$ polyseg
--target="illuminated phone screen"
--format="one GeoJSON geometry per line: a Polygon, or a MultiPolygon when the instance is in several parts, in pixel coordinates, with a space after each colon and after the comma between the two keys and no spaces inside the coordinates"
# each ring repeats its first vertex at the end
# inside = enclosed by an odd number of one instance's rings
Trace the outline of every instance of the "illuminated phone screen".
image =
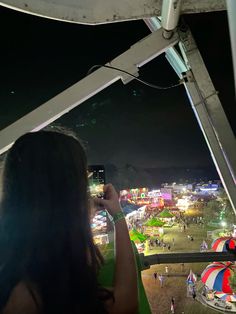
{"type": "MultiPolygon", "coordinates": [[[[89,166],[88,171],[88,176],[89,188],[91,197],[100,197],[102,198],[104,196],[103,189],[105,182],[105,170],[103,166],[89,166]]],[[[107,243],[108,239],[107,232],[107,214],[105,210],[99,210],[101,211],[97,211],[91,222],[91,226],[94,237],[94,239],[95,243],[99,244],[103,244],[107,243]]]]}
{"type": "Polygon", "coordinates": [[[94,197],[103,197],[104,195],[103,189],[104,185],[105,184],[95,184],[93,183],[89,185],[90,193],[91,196],[94,197]]]}

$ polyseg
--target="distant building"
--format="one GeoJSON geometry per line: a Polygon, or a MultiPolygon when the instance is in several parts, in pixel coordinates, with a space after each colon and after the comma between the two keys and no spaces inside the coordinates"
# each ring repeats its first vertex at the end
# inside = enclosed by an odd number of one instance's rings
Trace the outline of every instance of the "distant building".
{"type": "Polygon", "coordinates": [[[176,205],[176,207],[182,210],[187,210],[192,204],[193,206],[193,202],[188,198],[185,197],[178,199],[176,205]]]}
{"type": "Polygon", "coordinates": [[[205,194],[213,194],[218,192],[220,187],[220,185],[216,183],[205,183],[203,184],[197,184],[195,188],[195,191],[198,192],[205,194]]]}
{"type": "Polygon", "coordinates": [[[164,183],[163,188],[167,189],[171,189],[173,192],[174,193],[178,194],[193,190],[193,185],[191,184],[179,184],[173,183],[171,184],[165,184],[164,183]]]}
{"type": "Polygon", "coordinates": [[[164,200],[172,200],[172,193],[173,189],[170,187],[165,187],[160,189],[161,195],[164,200]]]}

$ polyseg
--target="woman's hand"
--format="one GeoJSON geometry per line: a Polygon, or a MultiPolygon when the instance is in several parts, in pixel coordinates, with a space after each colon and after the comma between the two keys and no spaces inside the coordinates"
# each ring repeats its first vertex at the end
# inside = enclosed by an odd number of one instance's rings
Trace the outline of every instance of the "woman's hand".
{"type": "MultiPolygon", "coordinates": [[[[138,305],[138,294],[137,279],[136,264],[128,230],[125,219],[121,219],[114,222],[115,240],[115,263],[114,286],[113,292],[115,301],[111,304],[107,304],[107,309],[109,314],[118,314],[116,313],[132,314],[137,313],[138,305]]],[[[103,199],[95,198],[94,200],[98,208],[105,208],[112,217],[118,212],[122,210],[120,206],[119,199],[118,195],[112,184],[108,184],[104,186],[104,190],[105,198],[103,199]]]]}
{"type": "Polygon", "coordinates": [[[93,199],[95,204],[99,207],[97,208],[100,209],[105,208],[111,216],[122,210],[120,205],[118,195],[115,189],[112,184],[106,184],[108,185],[104,185],[104,199],[99,198],[95,198],[93,199]]]}

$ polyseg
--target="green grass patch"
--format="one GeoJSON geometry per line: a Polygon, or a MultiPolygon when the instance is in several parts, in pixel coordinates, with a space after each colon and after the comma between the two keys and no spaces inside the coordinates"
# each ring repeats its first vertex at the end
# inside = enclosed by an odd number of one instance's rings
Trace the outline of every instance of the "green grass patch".
{"type": "MultiPolygon", "coordinates": [[[[209,263],[191,263],[182,265],[181,263],[163,265],[154,265],[149,269],[142,272],[142,276],[145,290],[149,300],[153,314],[170,314],[170,306],[171,298],[174,297],[176,301],[176,313],[195,314],[216,314],[217,312],[210,308],[196,301],[191,298],[187,297],[187,291],[186,280],[191,268],[194,273],[198,275],[198,279],[200,284],[200,276],[202,272],[209,263]],[[153,275],[154,271],[159,274],[163,274],[165,279],[163,288],[161,288],[159,280],[155,281],[153,275]],[[168,272],[169,276],[165,276],[165,266],[168,266],[168,272]]],[[[206,240],[209,250],[211,247],[212,239],[207,239],[207,231],[212,231],[212,227],[201,227],[195,224],[191,224],[186,230],[186,232],[182,232],[180,228],[176,225],[171,228],[165,228],[163,239],[165,243],[171,245],[171,249],[170,252],[167,248],[155,247],[150,250],[146,244],[145,255],[181,252],[199,252],[202,241],[206,240]],[[195,241],[189,241],[187,235],[192,235],[195,241]],[[174,240],[174,246],[173,243],[173,238],[174,240]]]]}

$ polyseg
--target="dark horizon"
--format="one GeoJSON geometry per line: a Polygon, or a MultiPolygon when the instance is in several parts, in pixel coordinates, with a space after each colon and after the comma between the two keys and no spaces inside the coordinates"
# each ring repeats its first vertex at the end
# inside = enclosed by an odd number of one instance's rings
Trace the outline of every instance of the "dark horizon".
{"type": "Polygon", "coordinates": [[[174,182],[182,184],[187,182],[190,183],[197,183],[202,182],[215,181],[220,180],[216,170],[212,166],[207,167],[189,168],[174,167],[164,168],[136,168],[131,165],[127,165],[121,168],[115,168],[114,165],[107,165],[107,168],[105,165],[106,177],[106,182],[111,182],[120,190],[129,188],[146,187],[153,189],[154,188],[160,188],[162,183],[172,183],[174,182]]]}

